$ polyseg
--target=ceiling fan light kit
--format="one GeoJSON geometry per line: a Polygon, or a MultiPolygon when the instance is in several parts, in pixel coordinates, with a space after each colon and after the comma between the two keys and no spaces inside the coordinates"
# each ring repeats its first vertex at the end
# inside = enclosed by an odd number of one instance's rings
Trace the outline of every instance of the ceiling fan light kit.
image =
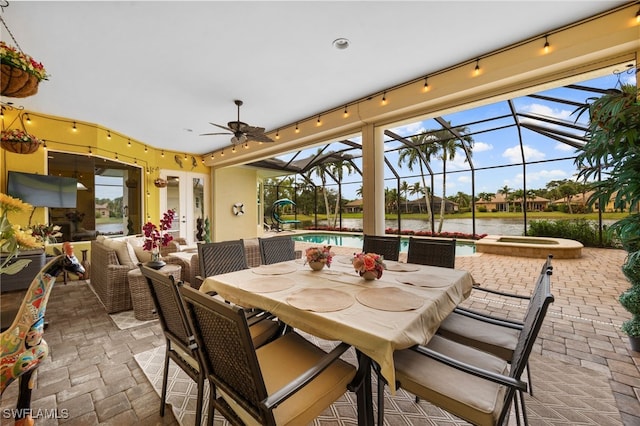
{"type": "Polygon", "coordinates": [[[205,133],[200,136],[219,135],[232,135],[230,141],[234,146],[237,144],[244,144],[250,141],[265,142],[273,142],[273,140],[265,134],[265,128],[251,126],[244,122],[240,121],[240,108],[244,103],[240,100],[235,100],[234,102],[237,107],[237,120],[228,122],[226,127],[215,123],[209,123],[212,125],[228,131],[227,132],[205,133]]]}

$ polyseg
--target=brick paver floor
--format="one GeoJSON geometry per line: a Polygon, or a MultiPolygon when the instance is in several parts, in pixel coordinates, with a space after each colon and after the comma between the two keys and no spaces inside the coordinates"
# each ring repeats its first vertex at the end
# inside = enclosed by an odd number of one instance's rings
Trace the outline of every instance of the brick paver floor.
{"type": "MultiPolygon", "coordinates": [[[[50,355],[39,368],[37,386],[33,394],[33,407],[66,408],[69,418],[38,420],[37,425],[142,425],[177,424],[169,409],[164,419],[158,416],[159,398],[133,358],[136,354],[165,343],[158,322],[126,330],[118,330],[93,294],[81,288],[87,284],[83,281],[66,284],[58,283],[53,289],[47,311],[48,329],[44,335],[50,346],[50,355]]],[[[631,316],[617,301],[618,295],[629,286],[620,269],[626,254],[621,250],[584,248],[582,259],[553,259],[552,287],[555,299],[534,350],[538,354],[605,374],[608,378],[624,425],[640,425],[640,372],[638,368],[640,354],[630,350],[627,338],[620,330],[620,324],[631,316]]],[[[456,257],[456,268],[469,270],[479,284],[502,290],[524,294],[530,293],[544,260],[484,254],[456,257]]],[[[478,309],[485,309],[503,315],[520,318],[524,312],[524,305],[518,301],[502,299],[475,290],[465,304],[478,309]]],[[[18,385],[12,383],[0,400],[0,409],[14,408],[18,385]]],[[[334,247],[337,254],[352,254],[357,248],[334,247]]],[[[14,302],[4,294],[1,301],[3,307],[14,302]]],[[[0,417],[0,425],[11,425],[11,421],[0,417]]],[[[304,249],[308,244],[296,242],[296,249],[304,249]]]]}

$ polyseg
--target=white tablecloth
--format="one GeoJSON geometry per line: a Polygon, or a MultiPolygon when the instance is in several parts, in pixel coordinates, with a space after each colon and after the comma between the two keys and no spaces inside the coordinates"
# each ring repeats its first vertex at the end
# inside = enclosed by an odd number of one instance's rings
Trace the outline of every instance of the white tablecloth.
{"type": "Polygon", "coordinates": [[[347,263],[333,262],[331,267],[315,272],[299,260],[283,262],[296,268],[282,268],[291,272],[268,276],[272,280],[277,277],[296,282],[280,291],[258,292],[247,290],[243,283],[262,277],[250,269],[206,278],[200,291],[217,291],[224,299],[242,306],[259,308],[270,312],[289,325],[324,339],[342,341],[352,345],[380,365],[382,374],[390,385],[391,390],[395,392],[395,372],[393,362],[393,351],[403,349],[419,344],[426,344],[435,333],[441,322],[461,302],[469,296],[474,281],[467,271],[419,265],[419,271],[398,272],[385,270],[380,280],[365,281],[347,263]],[[299,292],[304,289],[326,289],[339,291],[351,295],[354,300],[348,307],[330,311],[317,312],[295,307],[286,300],[299,300],[299,292]],[[423,302],[418,308],[408,310],[402,306],[397,306],[398,310],[376,309],[358,302],[357,294],[365,289],[386,287],[400,289],[404,298],[408,292],[423,302]],[[398,281],[412,281],[401,278],[410,276],[416,277],[416,286],[398,281]],[[427,287],[431,280],[434,287],[427,287]]]}

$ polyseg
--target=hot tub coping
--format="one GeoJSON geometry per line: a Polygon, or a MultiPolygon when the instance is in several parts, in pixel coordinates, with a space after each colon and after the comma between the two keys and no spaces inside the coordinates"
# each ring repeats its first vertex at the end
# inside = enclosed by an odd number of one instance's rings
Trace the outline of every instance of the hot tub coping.
{"type": "Polygon", "coordinates": [[[557,259],[580,258],[583,244],[574,240],[549,237],[533,237],[521,236],[499,235],[488,235],[483,238],[476,241],[476,253],[486,253],[521,257],[544,258],[551,254],[557,259]],[[510,242],[498,241],[502,238],[514,238],[532,241],[530,242],[510,242]],[[547,243],[540,243],[545,240],[547,243]]]}

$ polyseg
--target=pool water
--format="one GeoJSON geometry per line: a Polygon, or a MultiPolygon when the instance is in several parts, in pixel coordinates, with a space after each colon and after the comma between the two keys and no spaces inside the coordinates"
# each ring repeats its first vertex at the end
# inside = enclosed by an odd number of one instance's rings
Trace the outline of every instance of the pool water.
{"type": "MultiPolygon", "coordinates": [[[[317,244],[336,246],[353,247],[355,248],[362,247],[363,243],[363,236],[354,234],[334,234],[310,233],[308,234],[293,235],[292,238],[295,241],[317,244]]],[[[472,242],[465,242],[457,241],[456,246],[456,256],[464,256],[473,255],[475,252],[475,244],[472,242]]],[[[409,237],[402,237],[400,252],[408,252],[409,237]]]]}

